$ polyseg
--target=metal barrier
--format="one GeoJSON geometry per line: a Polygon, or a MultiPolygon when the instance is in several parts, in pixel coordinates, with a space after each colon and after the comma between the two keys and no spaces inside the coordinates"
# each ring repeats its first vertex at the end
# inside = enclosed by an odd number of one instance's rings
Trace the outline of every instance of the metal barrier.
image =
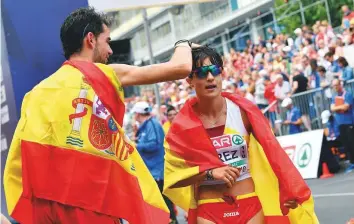
{"type": "MultiPolygon", "coordinates": [[[[324,128],[321,119],[321,113],[325,110],[330,110],[330,106],[332,101],[332,89],[329,87],[325,88],[319,88],[310,90],[297,94],[292,95],[291,98],[293,102],[293,105],[297,107],[301,111],[303,123],[301,127],[302,131],[312,130],[324,128]]],[[[274,132],[278,136],[285,135],[289,134],[287,126],[283,125],[283,121],[287,120],[287,113],[286,109],[281,107],[281,101],[276,102],[276,100],[263,110],[264,115],[267,117],[274,132]]],[[[354,79],[348,81],[344,84],[344,88],[350,93],[354,94],[354,79]]]]}

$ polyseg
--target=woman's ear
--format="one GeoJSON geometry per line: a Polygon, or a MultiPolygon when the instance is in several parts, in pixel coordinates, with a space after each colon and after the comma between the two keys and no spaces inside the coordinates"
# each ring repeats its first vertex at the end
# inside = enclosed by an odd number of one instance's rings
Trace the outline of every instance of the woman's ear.
{"type": "Polygon", "coordinates": [[[188,77],[186,79],[187,82],[190,86],[191,87],[193,88],[194,86],[192,83],[192,78],[188,77]]]}

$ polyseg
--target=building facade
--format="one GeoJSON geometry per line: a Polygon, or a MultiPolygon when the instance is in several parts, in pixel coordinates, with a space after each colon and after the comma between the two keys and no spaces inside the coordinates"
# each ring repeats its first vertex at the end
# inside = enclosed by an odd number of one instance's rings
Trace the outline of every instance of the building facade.
{"type": "MultiPolygon", "coordinates": [[[[219,1],[191,4],[180,6],[162,7],[146,9],[150,25],[150,31],[153,54],[155,61],[160,62],[167,61],[171,55],[174,43],[178,40],[183,39],[188,39],[194,42],[204,44],[209,44],[222,53],[228,52],[230,48],[241,50],[246,46],[246,40],[251,39],[257,42],[259,36],[264,37],[267,26],[272,26],[273,17],[271,12],[271,8],[274,4],[273,0],[221,0],[219,1]]],[[[125,39],[130,39],[134,63],[135,65],[147,64],[149,60],[148,44],[144,28],[143,17],[140,10],[133,10],[117,12],[114,16],[114,23],[112,29],[111,36],[112,40],[125,39]]]]}

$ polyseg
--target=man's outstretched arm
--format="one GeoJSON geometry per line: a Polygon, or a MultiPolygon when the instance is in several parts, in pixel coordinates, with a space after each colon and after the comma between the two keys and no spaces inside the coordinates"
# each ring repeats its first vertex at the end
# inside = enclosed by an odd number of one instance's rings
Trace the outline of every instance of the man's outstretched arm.
{"type": "Polygon", "coordinates": [[[174,53],[172,57],[169,62],[140,67],[127,65],[123,64],[112,64],[110,65],[115,71],[122,85],[123,86],[127,86],[149,84],[186,78],[190,73],[192,69],[192,58],[191,49],[187,43],[180,43],[175,49],[174,53]]]}

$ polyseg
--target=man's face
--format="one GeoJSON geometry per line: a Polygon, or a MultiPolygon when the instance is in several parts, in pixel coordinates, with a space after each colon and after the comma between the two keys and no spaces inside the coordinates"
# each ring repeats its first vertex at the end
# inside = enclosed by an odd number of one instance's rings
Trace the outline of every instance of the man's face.
{"type": "Polygon", "coordinates": [[[93,49],[93,61],[96,63],[100,63],[107,64],[109,56],[112,55],[113,52],[109,44],[111,39],[110,38],[110,32],[109,28],[105,25],[103,25],[103,32],[97,36],[95,45],[93,49]]]}
{"type": "Polygon", "coordinates": [[[279,77],[279,78],[276,79],[277,84],[280,86],[283,84],[283,79],[279,77]]]}
{"type": "Polygon", "coordinates": [[[342,88],[339,81],[338,80],[334,80],[332,83],[332,87],[334,91],[338,93],[341,92],[342,88]]]}
{"type": "Polygon", "coordinates": [[[326,56],[325,59],[326,60],[330,62],[334,61],[333,60],[333,57],[331,56],[326,56]]]}
{"type": "Polygon", "coordinates": [[[167,118],[171,123],[173,120],[176,116],[177,115],[177,111],[173,110],[172,110],[167,113],[167,118]]]}
{"type": "Polygon", "coordinates": [[[347,15],[348,11],[349,13],[349,8],[345,6],[343,6],[342,9],[343,14],[346,15],[347,15]]]}

